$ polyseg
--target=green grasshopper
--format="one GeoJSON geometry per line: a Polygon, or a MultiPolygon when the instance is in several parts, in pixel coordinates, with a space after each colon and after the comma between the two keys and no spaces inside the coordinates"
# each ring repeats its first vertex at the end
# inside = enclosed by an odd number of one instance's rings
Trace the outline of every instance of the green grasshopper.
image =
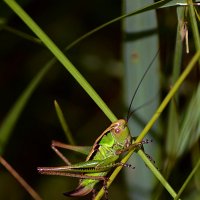
{"type": "Polygon", "coordinates": [[[56,147],[60,147],[69,149],[77,151],[81,151],[81,147],[77,146],[68,145],[55,141],[52,142],[52,148],[57,154],[66,164],[66,166],[54,167],[38,167],[38,171],[42,174],[67,176],[80,178],[79,185],[76,189],[70,192],[63,193],[67,196],[83,196],[93,191],[94,193],[94,187],[98,182],[103,181],[103,185],[105,190],[105,195],[107,199],[107,187],[106,187],[108,179],[106,176],[111,169],[118,166],[123,166],[130,167],[132,166],[127,164],[123,164],[120,162],[116,162],[121,154],[133,148],[140,148],[144,143],[148,143],[148,140],[133,144],[132,143],[132,138],[129,130],[127,126],[127,120],[121,119],[113,123],[97,138],[88,155],[86,161],[75,164],[71,164],[56,147]]]}
{"type": "Polygon", "coordinates": [[[65,192],[64,195],[73,197],[78,196],[84,196],[93,191],[93,198],[95,195],[95,190],[94,188],[97,183],[103,182],[103,186],[105,191],[106,200],[108,195],[107,186],[108,179],[107,175],[114,167],[120,166],[131,167],[131,165],[125,164],[118,161],[121,154],[130,150],[134,148],[141,148],[143,144],[149,143],[149,140],[142,141],[137,143],[133,143],[134,141],[130,133],[128,126],[128,120],[133,112],[130,111],[131,105],[139,87],[147,72],[152,64],[158,53],[157,53],[148,67],[136,89],[131,101],[130,107],[129,107],[127,120],[123,119],[120,119],[112,123],[96,140],[90,150],[85,151],[84,147],[64,144],[53,140],[51,147],[60,158],[65,162],[66,166],[52,167],[38,167],[37,169],[39,173],[49,175],[56,175],[73,177],[80,178],[78,187],[74,190],[69,192],[65,192]],[[68,160],[56,147],[64,148],[84,153],[88,155],[85,161],[74,164],[71,164],[68,160]]]}

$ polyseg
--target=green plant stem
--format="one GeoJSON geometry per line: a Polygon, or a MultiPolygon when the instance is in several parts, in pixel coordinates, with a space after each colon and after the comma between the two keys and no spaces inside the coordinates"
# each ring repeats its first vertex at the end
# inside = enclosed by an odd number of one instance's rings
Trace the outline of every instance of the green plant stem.
{"type": "Polygon", "coordinates": [[[192,171],[189,175],[180,189],[177,195],[174,199],[174,200],[178,200],[178,199],[182,193],[185,189],[188,184],[198,169],[199,169],[200,165],[200,158],[192,171]]]}
{"type": "Polygon", "coordinates": [[[21,31],[8,26],[3,26],[2,30],[3,29],[16,35],[20,37],[30,41],[41,45],[42,44],[40,40],[37,38],[25,33],[21,31]]]}
{"type": "MultiPolygon", "coordinates": [[[[200,49],[200,38],[197,22],[195,12],[193,4],[193,1],[191,0],[187,0],[188,5],[189,4],[188,8],[189,6],[189,13],[190,19],[192,30],[193,35],[194,39],[195,46],[197,51],[199,51],[200,49]]],[[[200,65],[200,61],[199,59],[199,63],[200,65]]]]}
{"type": "MultiPolygon", "coordinates": [[[[173,99],[170,103],[167,126],[166,143],[166,151],[168,155],[174,155],[175,157],[176,146],[179,133],[178,120],[178,118],[176,108],[176,103],[178,104],[179,101],[178,96],[178,95],[176,94],[173,99]]],[[[174,56],[173,61],[173,69],[171,81],[173,83],[177,80],[179,76],[181,71],[182,51],[183,47],[183,43],[181,37],[180,31],[182,26],[183,26],[184,20],[184,12],[185,8],[183,7],[177,7],[177,12],[178,24],[176,34],[176,39],[174,56]]],[[[174,163],[170,162],[168,162],[168,166],[170,170],[172,166],[169,166],[174,163]]],[[[168,170],[169,172],[171,171],[169,170],[168,170]]]]}
{"type": "Polygon", "coordinates": [[[138,137],[137,136],[136,142],[140,142],[146,135],[150,129],[156,121],[165,108],[169,102],[173,97],[183,82],[195,65],[196,62],[199,61],[200,55],[200,51],[197,51],[195,55],[194,55],[192,59],[186,68],[180,76],[178,80],[176,81],[174,85],[171,89],[170,91],[162,102],[161,104],[151,119],[141,133],[138,137]]]}
{"type": "Polygon", "coordinates": [[[127,14],[122,15],[119,17],[113,19],[107,22],[88,32],[82,36],[80,37],[69,45],[67,48],[69,49],[76,45],[77,44],[81,41],[85,39],[94,33],[114,23],[118,21],[134,15],[138,14],[151,10],[159,8],[171,1],[173,0],[162,0],[160,1],[153,3],[155,4],[150,4],[150,5],[137,10],[127,14]]]}
{"type": "Polygon", "coordinates": [[[52,67],[55,62],[55,60],[52,60],[46,64],[38,73],[32,80],[20,96],[13,105],[2,123],[0,127],[0,155],[3,154],[5,147],[17,121],[25,106],[27,101],[28,101],[31,96],[31,95],[49,69],[52,67]]]}
{"type": "Polygon", "coordinates": [[[53,42],[42,30],[31,18],[14,0],[4,0],[5,3],[19,16],[22,20],[38,37],[44,44],[60,62],[69,72],[76,80],[88,94],[100,108],[108,118],[112,121],[114,121],[118,119],[116,117],[109,108],[103,101],[93,88],[91,86],[81,74],[73,65],[64,54],[53,42]]]}
{"type": "MultiPolygon", "coordinates": [[[[140,142],[141,142],[160,115],[169,102],[173,97],[185,79],[191,71],[200,57],[200,51],[198,51],[193,57],[192,59],[186,68],[182,73],[178,80],[176,81],[174,85],[161,104],[157,110],[148,123],[140,134],[137,138],[135,142],[135,143],[140,142]]],[[[161,181],[162,179],[162,182],[161,182],[168,192],[174,197],[177,195],[168,183],[162,176],[154,166],[154,170],[152,171],[157,178],[161,181]]],[[[109,187],[116,177],[122,168],[122,166],[118,166],[111,175],[108,182],[108,187],[109,187]]],[[[123,158],[121,162],[124,163],[126,163],[131,156],[135,150],[136,149],[133,149],[123,158]]],[[[99,200],[103,195],[104,194],[104,190],[102,187],[101,189],[97,195],[96,194],[95,200],[99,200]]],[[[143,159],[144,157],[146,161],[145,155],[142,155],[141,150],[139,150],[138,153],[143,159]]],[[[146,163],[149,168],[151,169],[153,167],[148,164],[150,163],[146,163]]]]}
{"type": "Polygon", "coordinates": [[[54,100],[54,104],[57,115],[61,125],[68,141],[69,141],[69,144],[74,145],[76,144],[71,133],[71,131],[70,131],[65,119],[64,115],[59,105],[56,100],[54,100]]]}
{"type": "Polygon", "coordinates": [[[145,163],[156,177],[166,189],[170,194],[173,198],[176,197],[176,193],[170,185],[165,179],[160,172],[153,164],[145,154],[144,152],[140,150],[138,153],[142,158],[145,163]]]}

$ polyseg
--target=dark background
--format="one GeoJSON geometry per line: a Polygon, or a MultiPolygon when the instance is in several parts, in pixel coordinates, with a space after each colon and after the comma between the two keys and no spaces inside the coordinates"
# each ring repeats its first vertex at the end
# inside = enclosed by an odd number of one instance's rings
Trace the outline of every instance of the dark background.
{"type": "MultiPolygon", "coordinates": [[[[31,97],[16,125],[9,140],[4,151],[4,157],[15,169],[38,193],[43,195],[44,199],[66,199],[62,195],[63,192],[73,189],[78,182],[72,178],[43,176],[37,173],[36,167],[41,166],[55,166],[64,165],[61,161],[50,148],[51,140],[54,139],[67,143],[66,138],[59,123],[54,107],[53,100],[57,100],[63,111],[70,129],[78,145],[91,145],[100,134],[110,123],[108,119],[65,69],[57,62],[48,72],[31,97]]],[[[121,22],[119,21],[97,32],[72,48],[65,54],[69,59],[89,82],[110,108],[115,114],[119,118],[123,117],[127,110],[122,101],[122,83],[123,75],[121,54],[123,37],[121,29],[121,22]]],[[[59,47],[63,49],[69,44],[79,37],[96,27],[122,14],[122,5],[121,1],[112,0],[108,1],[103,0],[89,1],[64,1],[60,0],[56,1],[45,1],[34,0],[30,1],[18,1],[28,13],[59,47]]],[[[51,53],[42,45],[30,41],[16,35],[11,32],[4,27],[0,31],[0,123],[2,123],[9,111],[11,107],[30,81],[37,73],[52,57],[51,53]]],[[[171,8],[170,10],[158,11],[160,46],[162,69],[164,76],[162,77],[165,82],[160,95],[163,96],[169,87],[169,82],[166,78],[171,72],[171,68],[167,68],[172,62],[173,53],[171,53],[174,47],[173,43],[168,41],[175,41],[175,33],[176,23],[174,19],[175,15],[175,9],[171,8]]],[[[30,199],[29,195],[19,185],[10,174],[5,171],[1,165],[0,170],[0,199],[30,199]]],[[[2,2],[0,2],[0,19],[3,26],[8,26],[31,35],[34,35],[19,18],[2,2]]],[[[122,195],[126,199],[125,193],[121,194],[125,187],[124,180],[119,178],[114,183],[109,194],[112,200],[118,198],[122,195]]],[[[73,153],[67,151],[66,155],[73,163],[84,159],[75,153],[76,157],[72,156],[73,153]]],[[[195,74],[193,79],[198,80],[198,78],[195,74]]],[[[184,161],[182,165],[187,165],[184,161]]]]}

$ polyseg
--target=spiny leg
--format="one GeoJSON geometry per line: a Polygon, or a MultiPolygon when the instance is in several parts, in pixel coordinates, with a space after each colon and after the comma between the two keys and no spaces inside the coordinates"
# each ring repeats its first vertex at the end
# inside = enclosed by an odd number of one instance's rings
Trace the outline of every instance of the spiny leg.
{"type": "Polygon", "coordinates": [[[91,148],[90,146],[81,146],[73,145],[62,143],[58,141],[53,140],[52,143],[52,145],[51,146],[54,151],[67,165],[71,165],[70,161],[59,151],[57,147],[69,150],[75,151],[82,154],[87,155],[88,155],[89,152],[91,148]]]}
{"type": "Polygon", "coordinates": [[[121,163],[122,166],[125,167],[133,169],[135,169],[135,167],[134,167],[130,164],[125,164],[127,163],[123,164],[125,163],[121,163]]]}
{"type": "MultiPolygon", "coordinates": [[[[151,156],[145,152],[143,147],[143,145],[141,149],[143,150],[145,154],[151,162],[155,165],[156,162],[155,161],[152,156],[151,156]]],[[[143,141],[144,143],[142,144],[147,144],[154,141],[151,139],[152,140],[145,139],[147,140],[143,141]]],[[[159,170],[159,168],[155,166],[158,170],[159,170]]]]}
{"type": "Polygon", "coordinates": [[[96,195],[96,189],[93,189],[92,192],[92,200],[95,199],[96,195]]]}
{"type": "Polygon", "coordinates": [[[155,161],[152,156],[151,156],[145,152],[145,154],[152,163],[155,164],[155,161]]]}
{"type": "Polygon", "coordinates": [[[136,168],[134,167],[130,164],[119,162],[118,163],[114,163],[112,167],[116,167],[120,166],[134,169],[136,168]]]}
{"type": "MultiPolygon", "coordinates": [[[[148,155],[150,154],[145,153],[148,158],[153,164],[156,168],[156,169],[160,171],[160,169],[156,166],[155,165],[156,163],[152,156],[148,155]]],[[[147,165],[146,164],[146,166],[147,166],[147,165]]]]}
{"type": "Polygon", "coordinates": [[[48,170],[44,167],[39,167],[37,168],[40,174],[51,175],[65,176],[69,177],[73,177],[83,179],[91,179],[95,180],[104,181],[106,180],[107,183],[108,179],[109,178],[102,176],[92,176],[81,174],[74,173],[70,173],[58,171],[48,170]]]}
{"type": "MultiPolygon", "coordinates": [[[[108,192],[107,183],[109,180],[109,178],[108,177],[104,177],[103,183],[103,187],[104,191],[105,200],[108,200],[108,192]]],[[[94,188],[93,191],[92,190],[93,194],[92,200],[93,199],[95,199],[96,195],[96,191],[94,188]]]]}
{"type": "Polygon", "coordinates": [[[64,144],[56,141],[52,141],[51,147],[54,151],[66,164],[67,165],[71,165],[70,161],[55,147],[61,147],[62,148],[64,144]]]}
{"type": "Polygon", "coordinates": [[[64,149],[75,151],[82,154],[87,155],[88,155],[89,151],[90,153],[91,147],[92,146],[80,146],[67,144],[57,141],[53,140],[52,142],[54,146],[64,149]]]}
{"type": "MultiPolygon", "coordinates": [[[[143,144],[142,144],[140,148],[143,150],[145,154],[151,162],[155,165],[156,162],[155,161],[152,156],[151,156],[144,151],[144,148],[142,145],[145,144],[147,144],[154,141],[151,139],[152,140],[147,139],[143,141],[142,140],[143,144]]],[[[159,170],[159,168],[155,166],[158,170],[159,170]]]]}
{"type": "Polygon", "coordinates": [[[94,167],[94,170],[101,171],[107,171],[111,169],[112,168],[120,166],[125,167],[131,168],[134,169],[136,168],[134,167],[130,164],[123,163],[121,162],[116,162],[118,163],[114,163],[108,164],[104,166],[98,166],[94,167]]]}
{"type": "Polygon", "coordinates": [[[147,140],[144,140],[140,142],[134,143],[127,147],[121,150],[116,151],[116,155],[119,155],[132,149],[137,148],[141,149],[143,144],[147,144],[153,141],[151,140],[145,139],[147,140]]]}
{"type": "Polygon", "coordinates": [[[105,196],[105,199],[108,200],[108,194],[107,181],[109,180],[104,180],[103,185],[104,192],[105,196]]]}
{"type": "MultiPolygon", "coordinates": [[[[107,183],[109,180],[109,178],[108,177],[104,177],[103,184],[103,188],[105,193],[104,194],[106,200],[108,200],[108,192],[107,183]]],[[[115,163],[110,166],[111,167],[117,167],[119,166],[126,167],[134,169],[136,168],[131,166],[133,165],[129,164],[118,162],[119,163],[115,163]]],[[[103,170],[105,168],[109,167],[109,165],[107,166],[99,166],[98,169],[102,169],[103,170]]],[[[95,192],[95,188],[93,191],[93,198],[91,199],[94,199],[96,195],[95,192]]]]}
{"type": "MultiPolygon", "coordinates": [[[[144,148],[142,145],[141,148],[144,152],[145,154],[151,162],[155,165],[156,162],[155,161],[152,156],[151,156],[144,151],[144,148]]],[[[147,144],[154,141],[151,139],[152,140],[145,139],[147,140],[141,141],[144,143],[141,145],[146,144],[147,144]]],[[[159,168],[155,166],[158,170],[159,170],[159,168]]]]}
{"type": "Polygon", "coordinates": [[[57,147],[65,149],[69,149],[69,146],[73,146],[68,144],[67,144],[54,140],[52,140],[52,145],[57,147]]]}
{"type": "MultiPolygon", "coordinates": [[[[105,196],[106,200],[108,200],[107,195],[108,197],[107,181],[108,183],[109,178],[108,178],[104,176],[91,176],[82,174],[70,173],[55,171],[44,170],[46,169],[42,167],[39,167],[38,170],[41,174],[51,175],[55,175],[64,176],[73,177],[83,179],[91,179],[96,180],[103,181],[103,187],[105,191],[105,196]]],[[[93,194],[92,200],[93,199],[94,199],[96,194],[95,193],[95,189],[92,190],[93,194]]]]}

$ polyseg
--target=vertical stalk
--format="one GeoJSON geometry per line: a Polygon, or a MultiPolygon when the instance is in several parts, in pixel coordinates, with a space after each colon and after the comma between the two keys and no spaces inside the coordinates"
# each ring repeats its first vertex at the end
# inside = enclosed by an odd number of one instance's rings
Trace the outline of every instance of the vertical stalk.
{"type": "MultiPolygon", "coordinates": [[[[124,99],[126,107],[128,108],[135,89],[139,82],[146,69],[158,50],[159,49],[157,31],[157,24],[156,15],[154,10],[131,17],[127,18],[123,21],[124,42],[122,55],[123,53],[125,75],[124,82],[124,99]]],[[[153,113],[158,105],[159,100],[158,96],[159,86],[159,72],[158,67],[159,63],[157,58],[151,68],[140,87],[138,92],[133,102],[132,110],[137,107],[153,99],[153,103],[149,106],[147,106],[136,113],[138,118],[142,120],[145,124],[153,113]]],[[[142,198],[146,199],[150,199],[151,193],[153,186],[153,182],[154,178],[151,173],[147,170],[144,164],[134,156],[133,156],[129,162],[134,164],[139,173],[135,173],[135,171],[125,171],[126,175],[126,178],[129,190],[129,195],[130,199],[138,199],[142,198]]],[[[128,13],[134,10],[145,6],[150,3],[153,3],[153,1],[149,1],[141,0],[137,1],[127,0],[124,3],[124,13],[128,13]]],[[[142,129],[141,123],[139,123],[133,116],[133,120],[129,120],[129,126],[131,130],[133,136],[137,136],[142,129]]],[[[148,154],[151,150],[147,150],[148,154]]],[[[155,151],[157,147],[156,148],[154,144],[155,151]]],[[[153,153],[149,153],[152,155],[153,153]]]]}

